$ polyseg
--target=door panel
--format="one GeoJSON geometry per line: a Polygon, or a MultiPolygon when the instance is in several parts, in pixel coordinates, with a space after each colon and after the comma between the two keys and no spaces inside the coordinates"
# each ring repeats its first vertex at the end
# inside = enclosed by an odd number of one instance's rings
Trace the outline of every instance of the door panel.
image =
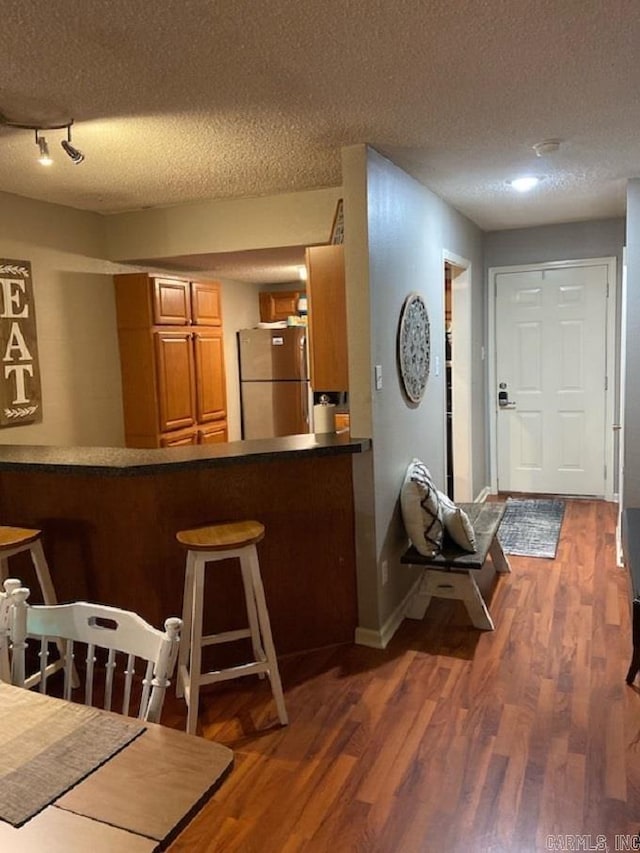
{"type": "Polygon", "coordinates": [[[224,366],[223,336],[221,330],[210,329],[205,332],[195,332],[193,336],[195,353],[197,399],[196,397],[197,417],[199,423],[226,418],[226,378],[224,366]]]}
{"type": "Polygon", "coordinates": [[[160,431],[163,432],[190,426],[195,423],[194,388],[194,376],[191,337],[189,333],[169,332],[155,332],[154,337],[156,350],[160,431]]]}
{"type": "Polygon", "coordinates": [[[194,324],[214,326],[220,326],[222,322],[220,291],[220,285],[216,282],[191,282],[191,300],[192,318],[194,324]]]}
{"type": "Polygon", "coordinates": [[[607,267],[595,265],[499,274],[496,278],[496,327],[497,379],[500,391],[508,395],[507,405],[499,406],[497,414],[498,460],[498,488],[503,491],[590,495],[604,495],[607,267]]]}
{"type": "Polygon", "coordinates": [[[158,325],[185,325],[191,322],[190,294],[188,282],[179,280],[156,278],[153,281],[153,301],[154,323],[158,325]]]}
{"type": "Polygon", "coordinates": [[[178,431],[174,433],[169,433],[165,434],[160,437],[160,447],[172,447],[189,446],[197,444],[197,435],[195,430],[189,430],[187,431],[178,431]]]}
{"type": "Polygon", "coordinates": [[[210,425],[207,428],[198,430],[198,444],[209,444],[226,443],[228,439],[228,432],[226,422],[217,422],[210,425]]]}

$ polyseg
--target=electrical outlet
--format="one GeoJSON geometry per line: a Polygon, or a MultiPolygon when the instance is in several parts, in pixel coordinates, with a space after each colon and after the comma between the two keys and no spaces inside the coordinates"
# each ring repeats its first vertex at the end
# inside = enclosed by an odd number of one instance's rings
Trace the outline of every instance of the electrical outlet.
{"type": "Polygon", "coordinates": [[[388,560],[384,559],[382,562],[381,568],[382,578],[382,585],[386,585],[388,582],[388,560]]]}

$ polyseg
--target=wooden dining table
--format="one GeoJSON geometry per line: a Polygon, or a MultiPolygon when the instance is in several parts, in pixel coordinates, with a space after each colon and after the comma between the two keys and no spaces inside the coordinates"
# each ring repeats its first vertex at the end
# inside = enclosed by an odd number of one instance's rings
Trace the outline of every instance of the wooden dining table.
{"type": "MultiPolygon", "coordinates": [[[[0,819],[0,850],[18,853],[149,853],[166,847],[205,804],[229,773],[233,764],[233,752],[226,746],[156,724],[144,723],[144,731],[119,751],[18,828],[0,819]]],[[[27,691],[0,682],[0,731],[23,708],[27,691]]],[[[62,701],[29,693],[35,703],[62,701]]],[[[111,718],[110,712],[99,711],[111,718]]]]}

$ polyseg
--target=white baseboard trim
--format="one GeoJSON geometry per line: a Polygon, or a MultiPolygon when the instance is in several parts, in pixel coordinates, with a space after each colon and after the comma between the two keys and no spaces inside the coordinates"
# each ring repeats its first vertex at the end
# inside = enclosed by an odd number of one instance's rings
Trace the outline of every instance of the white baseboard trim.
{"type": "Polygon", "coordinates": [[[474,502],[484,502],[491,493],[490,487],[485,486],[481,491],[476,498],[474,502]]]}
{"type": "Polygon", "coordinates": [[[397,630],[404,620],[408,606],[416,591],[422,576],[421,574],[411,587],[400,604],[395,609],[385,622],[380,631],[358,627],[355,632],[355,643],[361,645],[382,650],[385,649],[397,630]]]}

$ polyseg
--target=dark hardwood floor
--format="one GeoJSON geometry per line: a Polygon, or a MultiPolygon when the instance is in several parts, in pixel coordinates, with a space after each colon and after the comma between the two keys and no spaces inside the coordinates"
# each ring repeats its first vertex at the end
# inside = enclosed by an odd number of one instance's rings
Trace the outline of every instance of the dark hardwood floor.
{"type": "MultiPolygon", "coordinates": [[[[460,602],[434,600],[423,622],[405,620],[385,652],[348,644],[282,660],[281,671],[291,725],[280,729],[267,685],[250,678],[203,692],[200,720],[203,734],[235,749],[235,769],[211,801],[169,849],[173,851],[227,851],[289,853],[293,851],[378,851],[384,853],[515,853],[526,851],[603,849],[602,835],[610,850],[633,849],[640,826],[640,689],[624,684],[630,657],[629,603],[626,573],[615,564],[616,505],[596,501],[568,500],[557,559],[510,558],[513,573],[493,582],[490,609],[497,628],[492,634],[473,629],[460,602]]],[[[166,704],[165,723],[184,726],[184,706],[170,695],[166,704]]]]}

